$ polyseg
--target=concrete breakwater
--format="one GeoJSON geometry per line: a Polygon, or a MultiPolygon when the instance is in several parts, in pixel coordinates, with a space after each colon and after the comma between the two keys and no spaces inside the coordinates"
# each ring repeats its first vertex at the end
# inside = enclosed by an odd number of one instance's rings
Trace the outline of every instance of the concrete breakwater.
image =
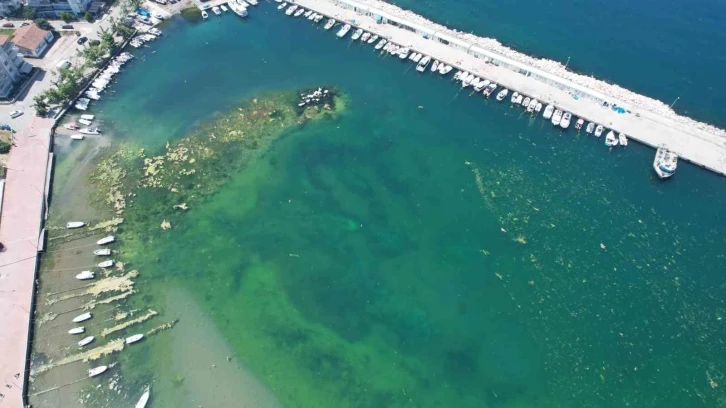
{"type": "Polygon", "coordinates": [[[682,158],[720,174],[726,175],[726,131],[676,114],[662,103],[595,79],[565,71],[564,67],[557,69],[560,64],[553,61],[535,59],[502,46],[494,40],[479,38],[469,34],[464,35],[429,21],[420,16],[383,2],[368,0],[366,4],[350,0],[295,0],[296,4],[337,20],[363,29],[418,52],[423,53],[458,68],[495,82],[514,91],[534,97],[544,103],[550,103],[579,117],[602,125],[617,132],[621,132],[642,143],[654,147],[665,144],[680,154],[682,158]],[[499,54],[489,49],[504,50],[506,55],[499,54]],[[476,43],[467,41],[473,38],[480,40],[476,43]],[[538,67],[543,67],[558,74],[548,72],[538,67]],[[537,63],[529,65],[519,60],[537,63]],[[567,78],[557,75],[565,72],[567,78]],[[568,78],[577,77],[577,83],[568,78]],[[513,55],[519,59],[509,58],[513,55]]]}

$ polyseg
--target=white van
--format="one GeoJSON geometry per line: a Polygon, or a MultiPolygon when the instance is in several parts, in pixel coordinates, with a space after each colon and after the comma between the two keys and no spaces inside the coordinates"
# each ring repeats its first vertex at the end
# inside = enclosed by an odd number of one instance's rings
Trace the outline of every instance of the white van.
{"type": "Polygon", "coordinates": [[[56,65],[56,69],[59,71],[63,69],[67,69],[71,67],[71,65],[70,61],[66,60],[62,60],[56,65]]]}

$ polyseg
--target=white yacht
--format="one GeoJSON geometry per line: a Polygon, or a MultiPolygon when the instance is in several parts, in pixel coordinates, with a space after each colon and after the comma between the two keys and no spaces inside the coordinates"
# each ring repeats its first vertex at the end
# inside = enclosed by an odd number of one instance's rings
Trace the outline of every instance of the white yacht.
{"type": "Polygon", "coordinates": [[[352,35],[352,40],[358,40],[362,35],[363,31],[362,29],[358,28],[352,35]]]}
{"type": "Polygon", "coordinates": [[[605,141],[605,145],[610,147],[617,146],[618,142],[618,141],[613,131],[609,131],[606,137],[605,141]]]}
{"type": "Polygon", "coordinates": [[[511,99],[511,103],[513,103],[514,104],[517,99],[519,95],[519,93],[515,91],[512,95],[511,99]]]}
{"type": "Polygon", "coordinates": [[[93,377],[101,374],[105,372],[108,368],[109,367],[104,365],[102,366],[96,367],[88,370],[89,377],[93,377]]]}
{"type": "Polygon", "coordinates": [[[659,178],[664,179],[671,177],[677,169],[678,155],[672,151],[664,144],[658,147],[653,163],[653,167],[659,178]]]}
{"type": "Polygon", "coordinates": [[[286,9],[285,14],[289,16],[291,15],[297,10],[298,6],[293,4],[286,9]]]}
{"type": "Polygon", "coordinates": [[[484,81],[480,81],[475,85],[473,85],[476,92],[480,92],[491,83],[490,82],[489,80],[482,80],[484,81]]]}
{"type": "Polygon", "coordinates": [[[571,120],[572,115],[568,112],[565,112],[562,117],[561,120],[560,125],[563,129],[567,129],[569,127],[571,120]]]}
{"type": "Polygon", "coordinates": [[[556,109],[552,117],[551,121],[554,126],[558,126],[560,125],[563,113],[563,111],[556,109]]]}
{"type": "Polygon", "coordinates": [[[431,59],[429,56],[424,56],[419,62],[417,65],[416,70],[419,72],[424,72],[429,63],[431,59]]]}
{"type": "Polygon", "coordinates": [[[531,99],[530,97],[526,97],[521,104],[521,105],[525,107],[525,108],[528,107],[529,103],[530,103],[531,99]]]}
{"type": "Polygon", "coordinates": [[[409,48],[404,48],[400,50],[398,57],[402,60],[406,60],[408,57],[410,52],[409,48]]]}
{"type": "Polygon", "coordinates": [[[620,145],[624,147],[628,145],[628,141],[627,136],[623,133],[619,133],[618,137],[619,143],[620,145]]]}
{"type": "Polygon", "coordinates": [[[87,312],[75,317],[75,318],[72,319],[72,322],[77,323],[82,322],[88,320],[92,318],[92,314],[89,312],[87,312]]]}
{"type": "Polygon", "coordinates": [[[69,222],[66,224],[66,228],[69,229],[81,228],[82,227],[86,225],[85,222],[77,221],[72,221],[74,222],[69,222]]]}
{"type": "Polygon", "coordinates": [[[203,10],[202,9],[201,13],[203,20],[207,20],[209,16],[207,12],[203,10]]]}
{"type": "Polygon", "coordinates": [[[279,10],[281,10],[285,8],[286,6],[287,8],[287,3],[285,2],[281,4],[276,8],[279,10]]]}
{"type": "Polygon", "coordinates": [[[68,333],[72,335],[81,334],[85,332],[85,328],[83,327],[76,327],[69,330],[68,333]]]}
{"type": "Polygon", "coordinates": [[[338,32],[336,35],[338,38],[342,38],[350,31],[351,27],[351,25],[349,24],[345,24],[338,32]]]}
{"type": "Polygon", "coordinates": [[[371,35],[372,34],[368,32],[364,32],[361,37],[361,42],[367,42],[371,35]]]}
{"type": "Polygon", "coordinates": [[[88,120],[90,121],[94,120],[95,116],[96,115],[90,114],[83,114],[79,117],[82,119],[88,120]]]}
{"type": "Polygon", "coordinates": [[[604,130],[604,127],[601,125],[597,125],[596,129],[595,130],[594,134],[596,137],[600,137],[602,134],[604,130]]]}
{"type": "Polygon", "coordinates": [[[431,72],[436,72],[438,69],[440,62],[438,60],[434,60],[430,69],[431,69],[431,72]]]}
{"type": "Polygon", "coordinates": [[[476,90],[479,86],[481,82],[483,82],[479,77],[475,76],[473,80],[471,81],[470,85],[476,90]]]}
{"type": "Polygon", "coordinates": [[[336,24],[336,20],[332,18],[330,18],[326,23],[324,26],[325,31],[326,30],[328,30],[331,28],[336,24]]]}
{"type": "Polygon", "coordinates": [[[462,88],[465,88],[471,85],[471,83],[475,77],[474,74],[468,73],[463,77],[462,82],[462,88]]]}
{"type": "Polygon", "coordinates": [[[105,245],[111,243],[115,241],[115,237],[113,236],[105,236],[107,237],[102,238],[97,241],[97,245],[105,245]]]}
{"type": "Polygon", "coordinates": [[[449,73],[453,68],[453,67],[447,64],[440,64],[439,68],[439,72],[441,75],[445,75],[449,73]]]}
{"type": "Polygon", "coordinates": [[[368,39],[367,43],[370,44],[374,43],[375,42],[379,39],[379,36],[377,35],[373,35],[368,39]]]}
{"type": "Polygon", "coordinates": [[[300,8],[296,10],[294,14],[294,17],[298,17],[302,15],[306,10],[304,8],[300,8]]]}
{"type": "Polygon", "coordinates": [[[312,10],[310,10],[306,11],[303,15],[303,17],[308,18],[312,16],[313,12],[312,10]]]}
{"type": "Polygon", "coordinates": [[[375,50],[379,50],[383,48],[383,47],[387,45],[387,40],[385,39],[381,39],[376,45],[374,48],[375,50]]]}
{"type": "Polygon", "coordinates": [[[97,256],[107,256],[111,255],[111,249],[107,248],[102,248],[104,249],[97,249],[93,251],[94,255],[97,256]]]}
{"type": "Polygon", "coordinates": [[[497,94],[496,99],[497,101],[501,101],[505,99],[507,96],[509,91],[506,88],[502,90],[497,94]]]}
{"type": "Polygon", "coordinates": [[[552,104],[548,104],[543,114],[543,118],[546,119],[550,119],[552,116],[555,108],[552,104]]]}
{"type": "Polygon", "coordinates": [[[136,404],[134,408],[145,408],[150,398],[150,386],[147,386],[146,390],[144,392],[137,403],[136,404]]]}
{"type": "Polygon", "coordinates": [[[239,3],[230,1],[232,2],[228,3],[233,12],[239,16],[243,18],[247,17],[248,13],[246,7],[239,5],[239,3]]]}
{"type": "Polygon", "coordinates": [[[220,16],[222,14],[220,8],[216,6],[215,5],[212,9],[213,13],[218,16],[220,16]]]}
{"type": "Polygon", "coordinates": [[[89,344],[94,340],[94,336],[89,336],[85,338],[78,342],[78,346],[81,347],[82,347],[89,344]]]}
{"type": "Polygon", "coordinates": [[[498,86],[496,83],[492,82],[487,87],[483,92],[483,95],[488,98],[497,88],[498,86]]]}
{"type": "Polygon", "coordinates": [[[125,343],[128,345],[139,341],[144,337],[143,334],[135,334],[125,339],[125,343]]]}
{"type": "Polygon", "coordinates": [[[542,110],[543,104],[541,102],[537,102],[537,103],[535,107],[535,112],[538,113],[542,110]]]}
{"type": "Polygon", "coordinates": [[[98,264],[98,267],[103,268],[108,268],[113,266],[115,262],[114,260],[106,260],[108,261],[104,261],[98,264]]]}
{"type": "Polygon", "coordinates": [[[586,133],[591,134],[593,133],[595,126],[596,125],[592,122],[591,122],[587,125],[586,129],[586,133]]]}
{"type": "Polygon", "coordinates": [[[534,112],[534,110],[538,102],[537,100],[533,98],[529,103],[526,110],[529,114],[530,113],[534,112]]]}
{"type": "Polygon", "coordinates": [[[87,280],[94,279],[95,277],[95,273],[90,271],[82,271],[82,272],[76,275],[76,279],[81,280],[87,280]]]}

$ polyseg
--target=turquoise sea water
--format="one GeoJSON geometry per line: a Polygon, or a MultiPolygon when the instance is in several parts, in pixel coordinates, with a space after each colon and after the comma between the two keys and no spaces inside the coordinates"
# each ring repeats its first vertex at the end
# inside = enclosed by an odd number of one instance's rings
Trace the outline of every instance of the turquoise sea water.
{"type": "MultiPolygon", "coordinates": [[[[435,74],[418,75],[410,64],[376,54],[371,47],[339,39],[308,22],[285,17],[264,4],[245,23],[231,14],[193,25],[176,18],[165,29],[167,36],[140,53],[96,111],[120,140],[130,140],[153,151],[205,121],[269,91],[331,85],[345,93],[349,102],[341,118],[288,131],[258,163],[232,175],[222,190],[191,208],[166,235],[151,230],[143,254],[124,260],[142,271],[139,298],[172,284],[191,289],[239,357],[288,407],[653,407],[724,406],[723,380],[724,297],[723,250],[726,239],[724,179],[682,162],[674,179],[661,183],[650,170],[654,151],[633,143],[626,149],[608,151],[600,139],[559,130],[504,103],[472,96],[435,74]]],[[[164,406],[164,392],[155,395],[155,403],[164,406]]],[[[169,380],[156,371],[157,382],[169,380]]]]}

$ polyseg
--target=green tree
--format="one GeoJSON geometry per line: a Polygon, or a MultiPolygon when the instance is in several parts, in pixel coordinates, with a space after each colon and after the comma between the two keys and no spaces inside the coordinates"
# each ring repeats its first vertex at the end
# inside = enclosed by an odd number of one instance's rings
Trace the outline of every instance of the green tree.
{"type": "Polygon", "coordinates": [[[48,112],[49,106],[45,99],[44,95],[43,94],[39,94],[34,97],[33,100],[34,101],[33,106],[36,110],[37,115],[40,116],[45,116],[48,112]]]}
{"type": "Polygon", "coordinates": [[[100,46],[96,45],[94,46],[90,46],[86,47],[83,51],[83,56],[85,60],[85,66],[91,67],[96,65],[96,61],[106,53],[100,46]]]}
{"type": "Polygon", "coordinates": [[[36,10],[33,8],[26,6],[24,6],[22,10],[22,18],[32,20],[35,16],[36,10]]]}
{"type": "Polygon", "coordinates": [[[84,18],[87,22],[91,22],[93,19],[93,17],[91,13],[87,12],[84,14],[84,18]]]}
{"type": "Polygon", "coordinates": [[[34,21],[35,25],[44,30],[49,30],[52,28],[50,24],[46,19],[42,18],[38,18],[34,21]]]}
{"type": "Polygon", "coordinates": [[[75,20],[75,17],[72,13],[68,12],[61,12],[59,16],[61,20],[62,20],[67,23],[72,21],[75,20]]]}
{"type": "Polygon", "coordinates": [[[142,2],[142,0],[128,0],[130,8],[135,11],[137,9],[141,6],[142,2]]]}
{"type": "Polygon", "coordinates": [[[102,48],[107,52],[112,52],[115,48],[115,41],[113,36],[111,32],[102,29],[100,33],[101,45],[102,48]]]}

